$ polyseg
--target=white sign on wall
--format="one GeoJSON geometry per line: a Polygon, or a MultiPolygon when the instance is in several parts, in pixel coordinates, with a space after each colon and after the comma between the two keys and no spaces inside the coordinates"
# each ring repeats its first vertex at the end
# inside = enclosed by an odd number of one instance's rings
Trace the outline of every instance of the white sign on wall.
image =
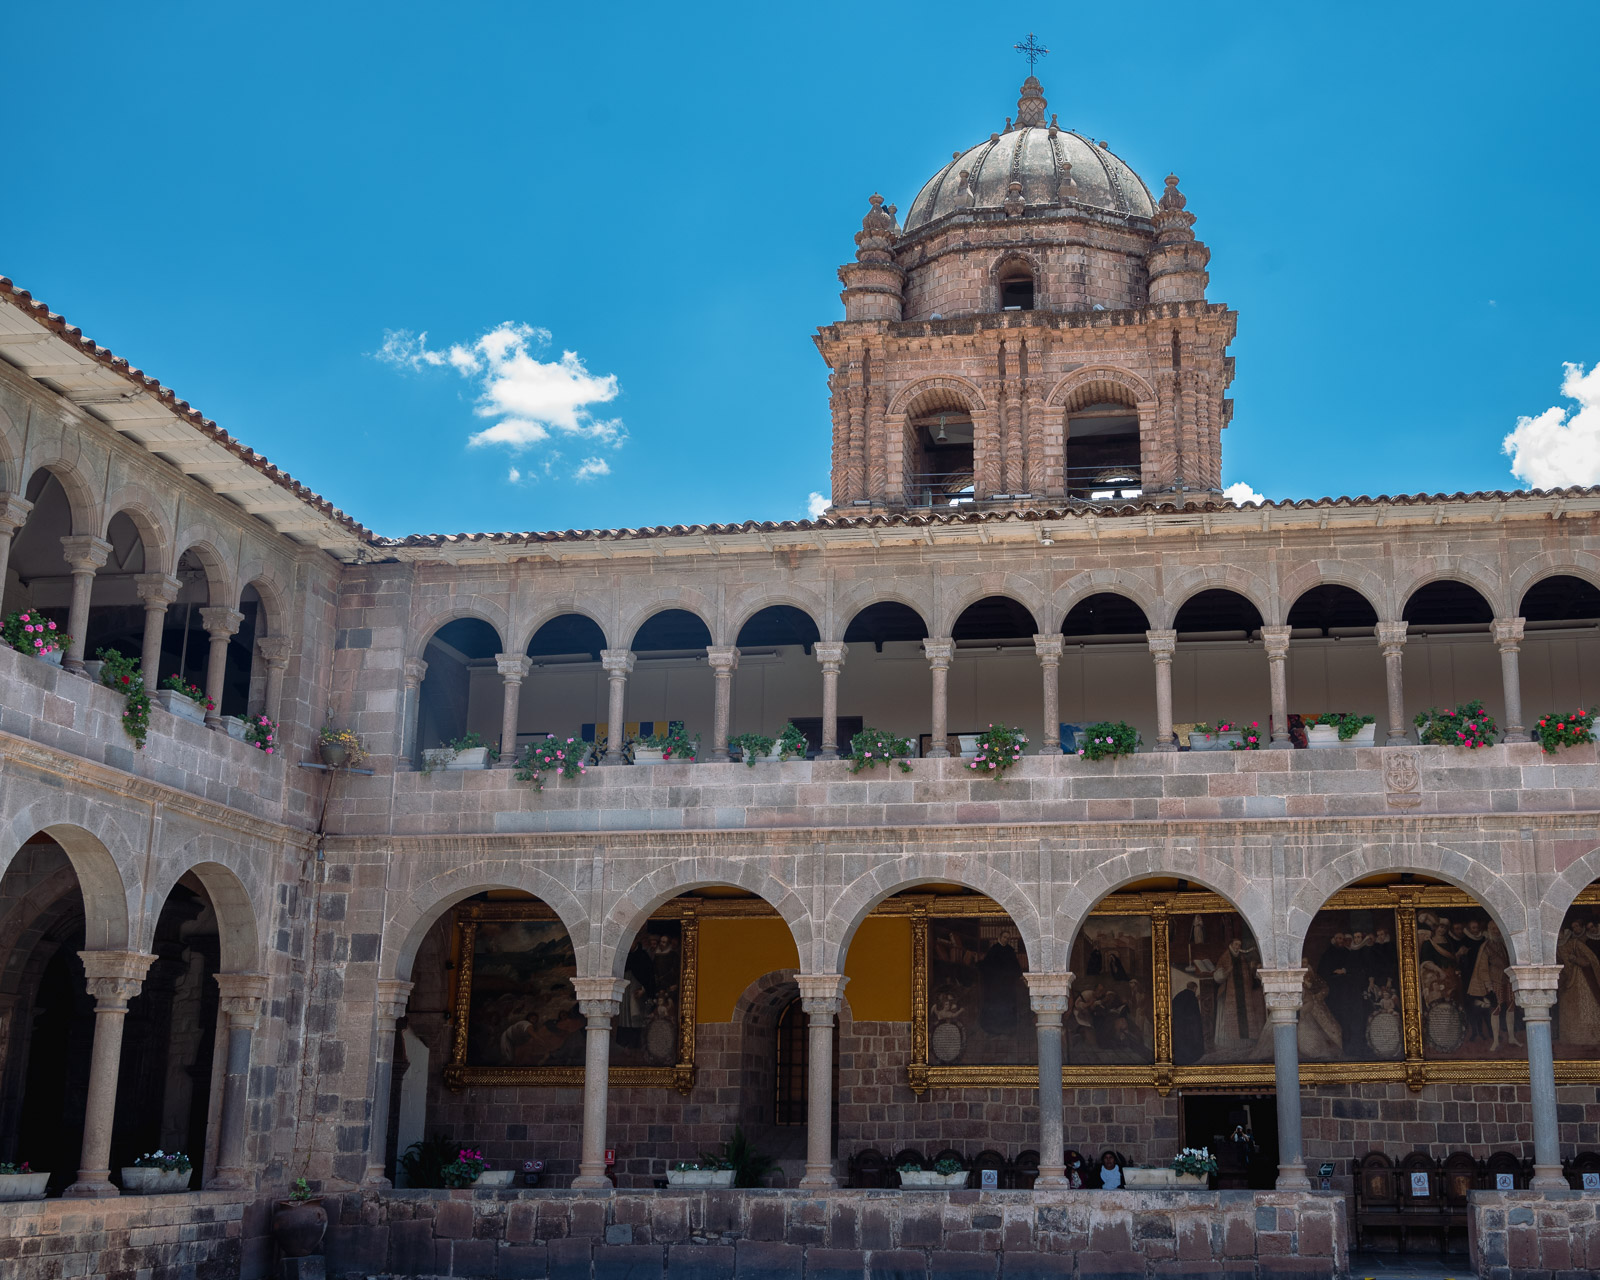
{"type": "Polygon", "coordinates": [[[1410,1181],[1411,1195],[1425,1197],[1430,1194],[1429,1181],[1429,1173],[1421,1171],[1413,1171],[1410,1175],[1410,1181]]]}

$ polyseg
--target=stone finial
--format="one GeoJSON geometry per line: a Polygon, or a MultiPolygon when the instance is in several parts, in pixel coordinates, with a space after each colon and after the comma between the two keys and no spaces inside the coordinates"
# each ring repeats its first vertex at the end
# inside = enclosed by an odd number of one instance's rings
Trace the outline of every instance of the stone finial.
{"type": "Polygon", "coordinates": [[[1179,178],[1174,174],[1169,174],[1165,180],[1165,189],[1158,203],[1158,207],[1163,210],[1183,210],[1186,206],[1186,198],[1179,189],[1179,178]]]}
{"type": "Polygon", "coordinates": [[[1062,161],[1060,166],[1061,176],[1058,185],[1058,197],[1063,203],[1077,199],[1079,189],[1077,181],[1072,175],[1072,164],[1067,161],[1062,161]]]}
{"type": "Polygon", "coordinates": [[[884,198],[875,192],[869,199],[870,207],[863,219],[862,230],[854,237],[857,245],[856,259],[862,262],[892,262],[891,251],[898,234],[894,205],[884,206],[884,198]]]}
{"type": "Polygon", "coordinates": [[[1191,231],[1196,217],[1186,210],[1187,201],[1178,188],[1178,177],[1169,174],[1153,221],[1157,232],[1156,241],[1149,255],[1147,267],[1150,280],[1150,299],[1152,303],[1204,300],[1208,276],[1209,249],[1191,231]]]}
{"type": "Polygon", "coordinates": [[[958,205],[973,206],[976,200],[976,194],[970,171],[963,169],[959,175],[959,185],[956,200],[958,205]]]}
{"type": "Polygon", "coordinates": [[[1007,217],[1019,216],[1024,212],[1025,204],[1021,182],[1013,180],[1008,185],[1006,198],[1003,203],[1007,217]]]}
{"type": "Polygon", "coordinates": [[[1041,125],[1044,120],[1047,102],[1043,95],[1041,83],[1031,74],[1023,83],[1018,104],[1016,122],[1018,127],[1028,127],[1041,125]]]}

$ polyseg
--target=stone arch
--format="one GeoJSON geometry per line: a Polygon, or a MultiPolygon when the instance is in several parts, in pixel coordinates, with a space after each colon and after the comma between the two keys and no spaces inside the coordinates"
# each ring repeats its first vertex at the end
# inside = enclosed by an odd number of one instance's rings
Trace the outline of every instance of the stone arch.
{"type": "Polygon", "coordinates": [[[1511,617],[1520,615],[1522,601],[1528,590],[1544,579],[1555,576],[1572,576],[1583,580],[1600,590],[1600,557],[1590,552],[1574,549],[1543,552],[1518,564],[1508,580],[1504,610],[1496,616],[1511,617]]]}
{"type": "Polygon", "coordinates": [[[1030,971],[1052,971],[1061,961],[1057,941],[1046,929],[1031,894],[978,855],[959,853],[920,853],[887,860],[843,887],[829,907],[814,972],[840,973],[855,933],[872,909],[895,893],[929,883],[954,883],[988,896],[1004,909],[1017,928],[1026,949],[1030,971]]]}
{"type": "Polygon", "coordinates": [[[664,591],[633,610],[618,628],[617,636],[627,636],[627,646],[631,651],[639,631],[656,614],[671,611],[682,611],[697,617],[714,639],[718,634],[718,611],[713,600],[702,592],[691,588],[678,587],[670,591],[664,591]]]}
{"type": "Polygon", "coordinates": [[[545,604],[518,629],[520,643],[512,641],[506,653],[526,653],[533,639],[546,624],[562,616],[574,615],[586,618],[600,630],[608,648],[612,646],[612,633],[603,619],[601,611],[570,600],[565,602],[545,604]]]}
{"type": "Polygon", "coordinates": [[[1407,579],[1395,584],[1394,591],[1397,619],[1404,610],[1411,597],[1421,588],[1437,581],[1453,580],[1474,588],[1490,606],[1496,617],[1512,616],[1505,613],[1505,582],[1493,567],[1464,557],[1438,556],[1430,559],[1426,566],[1407,579]]]}
{"type": "Polygon", "coordinates": [[[986,412],[988,407],[977,385],[957,375],[940,375],[919,379],[905,387],[895,395],[886,412],[886,416],[909,415],[916,402],[924,400],[931,391],[944,393],[940,400],[950,397],[961,400],[968,412],[986,412]]]}
{"type": "Polygon", "coordinates": [[[1395,846],[1368,844],[1352,848],[1316,868],[1295,893],[1286,912],[1283,934],[1286,945],[1280,963],[1297,965],[1313,918],[1335,892],[1364,877],[1388,872],[1411,872],[1439,879],[1470,894],[1492,916],[1506,940],[1514,964],[1530,963],[1537,952],[1537,940],[1531,935],[1531,917],[1517,891],[1507,881],[1476,858],[1430,841],[1395,846]]]}
{"type": "Polygon", "coordinates": [[[460,597],[451,596],[442,603],[413,614],[411,621],[411,643],[406,656],[410,659],[422,660],[428,644],[440,629],[451,622],[466,618],[472,618],[484,622],[495,630],[502,646],[510,632],[510,625],[504,608],[498,602],[480,595],[472,594],[460,597]]]}
{"type": "Polygon", "coordinates": [[[1009,268],[1021,266],[1031,274],[1033,285],[1033,310],[1043,310],[1045,277],[1044,265],[1036,254],[1016,247],[1003,251],[995,260],[989,272],[988,285],[990,305],[985,310],[1000,312],[1003,308],[1002,284],[1009,268]]]}
{"type": "Polygon", "coordinates": [[[131,864],[131,851],[123,837],[106,817],[81,796],[36,801],[14,816],[10,823],[9,846],[0,855],[1,876],[19,849],[38,832],[50,836],[64,851],[73,868],[85,904],[87,950],[126,950],[133,944],[130,902],[136,902],[137,885],[131,888],[125,881],[119,866],[131,864]]]}
{"type": "Polygon", "coordinates": [[[137,530],[144,547],[146,573],[171,573],[176,560],[173,550],[174,537],[172,528],[160,501],[144,487],[136,484],[126,484],[117,489],[105,503],[104,511],[105,519],[96,536],[109,540],[109,524],[119,514],[125,514],[137,530]]]}
{"type": "MultiPolygon", "coordinates": [[[[292,593],[282,581],[276,569],[260,560],[254,560],[245,565],[240,572],[240,597],[246,588],[254,586],[262,606],[255,621],[256,639],[266,636],[281,636],[289,634],[287,601],[292,593]]],[[[239,601],[236,597],[233,607],[238,608],[239,601]]]]}
{"type": "Polygon", "coordinates": [[[824,632],[824,639],[833,640],[842,639],[850,624],[859,613],[878,603],[898,603],[916,613],[929,630],[929,635],[935,635],[930,623],[936,612],[933,601],[901,586],[893,586],[880,582],[866,580],[834,602],[832,633],[824,632]]]}
{"type": "Polygon", "coordinates": [[[1267,585],[1260,577],[1235,565],[1213,564],[1194,567],[1180,573],[1163,589],[1158,608],[1150,616],[1154,629],[1169,629],[1187,600],[1205,590],[1224,589],[1233,591],[1250,601],[1261,615],[1264,625],[1276,625],[1280,613],[1267,585]]]}
{"type": "Polygon", "coordinates": [[[98,534],[108,519],[103,519],[100,505],[95,496],[95,488],[86,481],[75,462],[63,455],[53,453],[26,461],[23,470],[27,473],[19,478],[25,486],[41,471],[48,471],[61,486],[67,498],[73,534],[98,534]]]}
{"type": "Polygon", "coordinates": [[[1329,559],[1310,562],[1296,567],[1281,579],[1278,585],[1279,623],[1286,620],[1295,603],[1308,591],[1323,585],[1337,585],[1346,587],[1362,596],[1383,621],[1399,620],[1400,606],[1393,598],[1390,586],[1377,574],[1356,563],[1347,560],[1329,559]]]}
{"type": "Polygon", "coordinates": [[[196,836],[165,858],[146,889],[141,922],[137,931],[139,949],[149,950],[165,900],[185,874],[193,873],[206,890],[217,919],[223,973],[261,972],[263,964],[259,922],[267,917],[267,905],[255,902],[244,878],[259,861],[258,850],[236,844],[209,833],[196,836]]]}
{"type": "Polygon", "coordinates": [[[416,954],[431,927],[454,905],[478,893],[493,889],[513,889],[531,894],[554,912],[572,941],[579,974],[593,972],[591,926],[588,913],[570,888],[554,875],[517,857],[481,860],[449,868],[415,886],[401,901],[385,922],[379,964],[379,978],[409,980],[416,954]]]}
{"type": "Polygon", "coordinates": [[[207,580],[207,605],[235,607],[240,590],[235,584],[235,568],[229,556],[217,548],[226,541],[208,526],[189,526],[174,539],[175,553],[172,558],[174,574],[184,555],[192,553],[201,565],[207,580]]]}
{"type": "Polygon", "coordinates": [[[1563,920],[1581,891],[1600,878],[1600,846],[1596,846],[1574,860],[1552,879],[1541,894],[1537,908],[1537,930],[1530,928],[1531,940],[1537,943],[1539,950],[1524,963],[1554,963],[1557,937],[1563,920]]]}
{"type": "Polygon", "coordinates": [[[1142,379],[1132,372],[1109,365],[1093,365],[1072,371],[1059,380],[1046,399],[1046,406],[1067,412],[1102,401],[1127,403],[1140,410],[1154,410],[1157,402],[1156,392],[1142,379]]]}
{"type": "Polygon", "coordinates": [[[649,916],[667,901],[698,888],[732,885],[757,895],[775,909],[789,929],[804,970],[808,956],[816,951],[813,923],[807,906],[798,894],[753,859],[685,857],[635,880],[610,906],[600,924],[595,969],[585,971],[580,961],[580,973],[621,977],[633,939],[649,916]]]}
{"type": "Polygon", "coordinates": [[[81,897],[78,878],[70,863],[33,885],[25,895],[13,902],[10,910],[0,917],[0,938],[5,939],[3,957],[0,961],[0,991],[15,995],[23,987],[24,969],[38,961],[35,952],[39,942],[59,926],[61,914],[68,900],[74,895],[81,897]]]}
{"type": "Polygon", "coordinates": [[[1149,582],[1124,570],[1103,568],[1085,571],[1074,576],[1055,592],[1052,603],[1041,623],[1049,624],[1053,618],[1055,631],[1059,632],[1072,609],[1083,600],[1101,593],[1119,595],[1140,606],[1148,621],[1160,615],[1160,597],[1149,582]]]}
{"type": "Polygon", "coordinates": [[[1070,886],[1056,907],[1054,925],[1061,946],[1063,967],[1069,962],[1072,944],[1096,905],[1110,894],[1127,885],[1150,877],[1176,876],[1221,895],[1247,923],[1264,955],[1274,953],[1279,932],[1273,918],[1270,883],[1244,873],[1228,857],[1217,857],[1202,849],[1176,848],[1161,845],[1129,849],[1112,857],[1100,859],[1086,875],[1070,886]]]}
{"type": "Polygon", "coordinates": [[[1048,594],[1035,580],[1023,574],[1009,572],[1001,574],[988,574],[969,582],[953,600],[940,601],[935,635],[948,636],[966,609],[984,599],[995,596],[1007,598],[1024,607],[1032,614],[1036,628],[1042,630],[1048,624],[1049,606],[1048,594]]]}
{"type": "Polygon", "coordinates": [[[774,606],[788,606],[805,613],[818,628],[819,635],[825,635],[828,611],[825,601],[814,593],[792,584],[786,584],[777,588],[758,585],[737,597],[729,605],[726,611],[729,623],[725,631],[718,639],[720,645],[734,645],[743,626],[764,609],[774,606]]]}
{"type": "Polygon", "coordinates": [[[22,448],[20,434],[12,417],[0,405],[0,492],[15,492],[23,479],[19,474],[22,448]]]}

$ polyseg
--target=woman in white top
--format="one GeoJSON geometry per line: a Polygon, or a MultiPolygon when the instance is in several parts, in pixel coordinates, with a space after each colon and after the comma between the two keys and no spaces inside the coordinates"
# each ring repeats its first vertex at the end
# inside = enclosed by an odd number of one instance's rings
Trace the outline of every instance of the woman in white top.
{"type": "Polygon", "coordinates": [[[1102,1157],[1101,1166],[1098,1170],[1101,1189],[1121,1189],[1123,1185],[1123,1172],[1116,1155],[1113,1151],[1107,1150],[1102,1157]]]}

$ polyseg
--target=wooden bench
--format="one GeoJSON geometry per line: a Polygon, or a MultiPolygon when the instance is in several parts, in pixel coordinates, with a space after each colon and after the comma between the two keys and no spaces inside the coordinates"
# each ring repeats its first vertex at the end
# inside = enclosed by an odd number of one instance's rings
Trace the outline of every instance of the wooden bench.
{"type": "MultiPolygon", "coordinates": [[[[1421,1151],[1404,1156],[1398,1166],[1384,1153],[1373,1152],[1352,1162],[1355,1183],[1354,1222],[1355,1248],[1364,1249],[1369,1234],[1394,1232],[1401,1252],[1407,1251],[1414,1232],[1438,1236],[1440,1253],[1448,1252],[1452,1233],[1467,1234],[1470,1191],[1500,1189],[1502,1178],[1509,1179],[1509,1189],[1526,1189],[1532,1176],[1531,1161],[1508,1152],[1496,1152],[1482,1162],[1466,1152],[1453,1152],[1441,1163],[1421,1151]]],[[[1600,1156],[1595,1156],[1595,1169],[1600,1171],[1600,1156]]]]}
{"type": "Polygon", "coordinates": [[[853,1188],[866,1189],[881,1189],[896,1185],[891,1179],[892,1171],[886,1158],[876,1148],[868,1148],[851,1157],[847,1163],[848,1175],[848,1185],[853,1188]]]}

